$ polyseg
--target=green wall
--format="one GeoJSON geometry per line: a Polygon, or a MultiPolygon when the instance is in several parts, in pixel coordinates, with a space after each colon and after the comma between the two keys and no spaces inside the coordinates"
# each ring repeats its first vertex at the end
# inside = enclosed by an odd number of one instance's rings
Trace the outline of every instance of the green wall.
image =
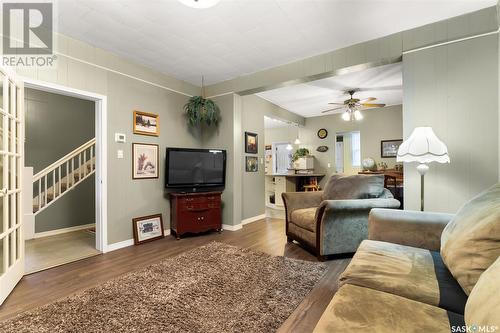
{"type": "MultiPolygon", "coordinates": [[[[86,142],[95,137],[95,108],[93,102],[46,92],[29,89],[25,89],[25,165],[33,167],[35,174],[86,142]]],[[[35,232],[41,232],[88,224],[95,222],[95,177],[91,176],[55,203],[36,216],[35,227],[35,232]]]]}

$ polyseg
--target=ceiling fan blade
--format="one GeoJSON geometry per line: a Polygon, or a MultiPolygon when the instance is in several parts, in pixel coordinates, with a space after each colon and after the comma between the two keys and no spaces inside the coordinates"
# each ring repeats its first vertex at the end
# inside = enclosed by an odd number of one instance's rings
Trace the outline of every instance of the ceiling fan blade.
{"type": "Polygon", "coordinates": [[[372,107],[383,107],[387,104],[369,103],[361,103],[362,106],[365,107],[371,108],[372,107]]]}
{"type": "Polygon", "coordinates": [[[378,98],[373,97],[370,97],[363,99],[358,102],[362,104],[363,103],[364,103],[376,100],[378,98]]]}
{"type": "Polygon", "coordinates": [[[327,104],[338,105],[345,105],[345,103],[329,103],[327,104]]]}
{"type": "Polygon", "coordinates": [[[346,108],[342,106],[343,107],[339,107],[323,111],[320,113],[325,113],[330,112],[341,109],[346,108]]]}

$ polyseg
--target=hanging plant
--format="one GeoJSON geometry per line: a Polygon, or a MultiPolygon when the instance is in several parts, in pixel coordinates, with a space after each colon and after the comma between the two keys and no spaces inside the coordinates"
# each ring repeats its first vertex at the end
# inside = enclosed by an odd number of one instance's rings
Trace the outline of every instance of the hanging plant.
{"type": "Polygon", "coordinates": [[[216,103],[213,101],[204,97],[205,94],[203,76],[202,79],[202,96],[194,96],[190,98],[188,102],[184,105],[184,109],[187,117],[188,125],[193,127],[198,126],[202,124],[213,125],[217,125],[220,117],[220,110],[216,103]]]}

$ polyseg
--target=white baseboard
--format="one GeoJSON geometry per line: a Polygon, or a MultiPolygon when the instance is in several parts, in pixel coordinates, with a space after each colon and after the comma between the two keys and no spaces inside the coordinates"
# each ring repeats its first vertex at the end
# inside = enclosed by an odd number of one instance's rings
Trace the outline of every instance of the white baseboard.
{"type": "MultiPolygon", "coordinates": [[[[107,251],[105,252],[109,252],[124,248],[130,246],[134,245],[134,240],[133,238],[127,240],[107,245],[107,251]]],[[[168,230],[164,230],[164,236],[169,236],[171,233],[169,228],[168,230]]]]}
{"type": "Polygon", "coordinates": [[[39,238],[57,235],[70,232],[82,230],[92,228],[90,227],[95,227],[94,223],[90,224],[82,225],[77,226],[60,229],[36,233],[35,233],[33,238],[39,238]]]}
{"type": "Polygon", "coordinates": [[[261,220],[266,218],[266,213],[259,215],[245,219],[241,221],[241,224],[244,225],[261,220]]]}
{"type": "Polygon", "coordinates": [[[116,250],[130,246],[134,245],[134,239],[129,239],[127,240],[107,245],[107,252],[115,251],[116,250]]]}
{"type": "Polygon", "coordinates": [[[234,231],[236,231],[242,229],[242,224],[235,225],[231,225],[223,224],[222,225],[223,230],[234,231]]]}

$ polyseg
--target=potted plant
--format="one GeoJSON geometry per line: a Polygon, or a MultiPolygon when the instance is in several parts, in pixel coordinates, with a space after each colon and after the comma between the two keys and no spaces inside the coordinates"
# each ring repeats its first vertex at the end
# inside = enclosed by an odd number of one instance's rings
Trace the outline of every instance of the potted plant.
{"type": "Polygon", "coordinates": [[[220,110],[216,103],[213,101],[204,97],[205,93],[203,78],[202,79],[202,96],[194,96],[190,98],[188,102],[184,106],[184,110],[186,114],[188,125],[193,127],[205,124],[209,126],[213,125],[217,125],[220,117],[220,110]]]}
{"type": "Polygon", "coordinates": [[[310,151],[306,148],[298,148],[294,153],[292,157],[292,161],[294,164],[294,168],[297,170],[305,170],[314,169],[314,160],[313,156],[310,155],[310,151]]]}

